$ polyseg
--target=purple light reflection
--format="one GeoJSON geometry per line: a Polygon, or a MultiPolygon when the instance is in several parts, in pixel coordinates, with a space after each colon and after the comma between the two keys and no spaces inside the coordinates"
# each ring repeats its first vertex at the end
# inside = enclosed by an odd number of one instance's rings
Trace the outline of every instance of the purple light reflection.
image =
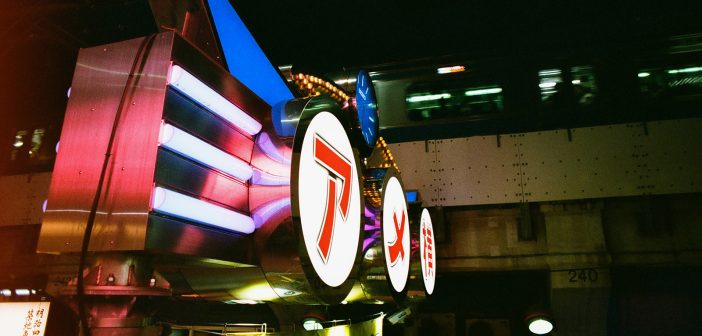
{"type": "Polygon", "coordinates": [[[290,176],[279,176],[267,173],[258,169],[254,168],[253,173],[251,179],[252,184],[272,186],[281,186],[290,184],[290,176]]]}
{"type": "Polygon", "coordinates": [[[259,134],[257,139],[256,144],[268,157],[280,163],[287,164],[291,164],[290,155],[285,154],[289,154],[281,151],[273,142],[270,136],[265,132],[259,134]]]}
{"type": "Polygon", "coordinates": [[[287,210],[288,214],[290,211],[290,206],[291,202],[289,198],[282,198],[280,199],[274,200],[264,204],[256,209],[252,211],[252,217],[256,228],[258,229],[276,215],[280,214],[283,210],[287,210]]]}
{"type": "Polygon", "coordinates": [[[364,255],[369,248],[373,246],[379,239],[381,232],[381,228],[380,221],[379,217],[374,209],[366,206],[364,208],[364,227],[365,237],[363,241],[362,251],[364,255]]]}
{"type": "Polygon", "coordinates": [[[375,244],[380,236],[380,231],[377,231],[366,237],[363,242],[362,253],[365,254],[369,248],[375,244]]]}

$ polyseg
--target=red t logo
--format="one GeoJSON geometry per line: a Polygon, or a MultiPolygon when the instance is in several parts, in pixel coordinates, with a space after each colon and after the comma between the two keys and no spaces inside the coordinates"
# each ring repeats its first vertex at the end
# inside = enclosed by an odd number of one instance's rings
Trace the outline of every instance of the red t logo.
{"type": "Polygon", "coordinates": [[[397,237],[395,241],[388,247],[389,251],[390,260],[392,264],[394,264],[401,259],[404,258],[404,252],[403,239],[405,228],[405,213],[406,212],[402,211],[401,221],[398,224],[397,213],[394,213],[393,216],[394,226],[397,237]]]}
{"type": "Polygon", "coordinates": [[[324,262],[326,263],[331,247],[335,221],[336,221],[336,210],[338,207],[343,220],[346,220],[350,206],[350,200],[352,171],[353,167],[350,162],[324,140],[315,133],[314,138],[313,150],[316,162],[329,171],[328,180],[327,194],[323,221],[317,242],[317,248],[324,262]],[[337,192],[337,188],[341,189],[341,194],[338,200],[336,196],[337,192]]]}

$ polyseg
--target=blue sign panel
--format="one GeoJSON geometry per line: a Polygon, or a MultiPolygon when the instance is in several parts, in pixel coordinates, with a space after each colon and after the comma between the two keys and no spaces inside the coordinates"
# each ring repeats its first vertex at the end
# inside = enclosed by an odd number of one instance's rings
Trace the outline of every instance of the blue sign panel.
{"type": "Polygon", "coordinates": [[[295,98],[277,69],[270,62],[228,0],[212,0],[208,1],[215,26],[230,73],[270,105],[273,106],[277,104],[295,98]]]}

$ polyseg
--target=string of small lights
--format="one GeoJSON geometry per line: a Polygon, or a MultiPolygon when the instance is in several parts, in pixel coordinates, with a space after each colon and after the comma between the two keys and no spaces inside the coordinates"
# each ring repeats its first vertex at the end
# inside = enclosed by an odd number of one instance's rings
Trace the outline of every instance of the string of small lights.
{"type": "Polygon", "coordinates": [[[315,96],[323,94],[327,95],[342,105],[344,105],[351,97],[334,84],[321,78],[311,75],[299,73],[292,75],[293,82],[301,92],[305,93],[309,96],[315,96]]]}

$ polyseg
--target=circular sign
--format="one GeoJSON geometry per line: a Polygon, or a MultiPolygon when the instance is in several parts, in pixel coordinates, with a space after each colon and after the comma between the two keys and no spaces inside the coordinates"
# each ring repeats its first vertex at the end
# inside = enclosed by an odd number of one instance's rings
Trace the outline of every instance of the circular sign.
{"type": "Polygon", "coordinates": [[[390,281],[395,292],[400,293],[405,289],[409,273],[410,265],[410,227],[404,191],[402,186],[398,178],[391,175],[384,187],[383,194],[383,215],[382,219],[383,233],[383,242],[386,265],[390,281]]]}
{"type": "Polygon", "coordinates": [[[431,295],[433,293],[436,276],[436,261],[435,244],[433,227],[430,215],[428,209],[423,209],[421,214],[420,223],[420,258],[423,280],[427,294],[431,295]]]}
{"type": "Polygon", "coordinates": [[[352,270],[356,259],[360,238],[361,208],[360,199],[360,183],[355,156],[346,132],[340,121],[330,112],[320,112],[313,117],[306,130],[300,152],[297,190],[301,228],[308,257],[317,275],[327,286],[338,287],[344,283],[352,270]]]}
{"type": "Polygon", "coordinates": [[[357,116],[364,142],[372,149],[375,145],[378,138],[379,122],[378,117],[377,102],[374,88],[370,76],[365,70],[360,70],[357,76],[356,83],[356,91],[355,95],[358,115],[357,116]]]}

